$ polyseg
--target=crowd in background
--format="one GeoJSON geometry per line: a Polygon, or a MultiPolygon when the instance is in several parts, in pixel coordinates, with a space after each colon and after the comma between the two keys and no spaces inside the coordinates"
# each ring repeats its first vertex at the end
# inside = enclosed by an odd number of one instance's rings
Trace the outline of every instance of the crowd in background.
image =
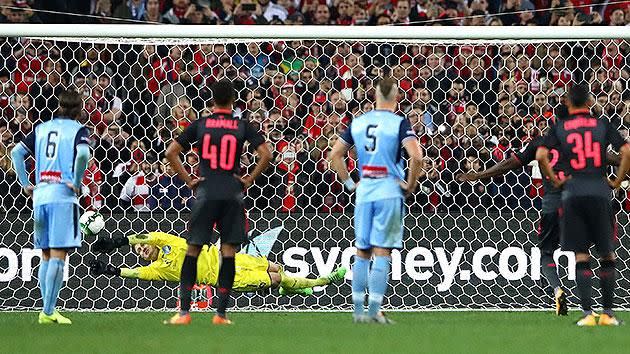
{"type": "Polygon", "coordinates": [[[624,26],[630,23],[629,2],[612,0],[396,0],[268,0],[61,0],[1,0],[0,5],[4,5],[2,22],[15,23],[76,23],[80,22],[97,23],[145,22],[175,24],[238,24],[337,25],[387,25],[391,24],[408,25],[557,25],[561,26],[598,25],[624,26]]]}
{"type": "MultiPolygon", "coordinates": [[[[7,37],[0,42],[0,206],[6,210],[21,210],[26,204],[11,168],[8,151],[29,133],[37,123],[51,119],[58,105],[56,98],[64,88],[74,88],[84,95],[84,112],[81,120],[91,131],[93,156],[84,180],[81,202],[85,208],[112,210],[187,210],[194,198],[181,180],[176,177],[164,158],[165,147],[194,120],[212,113],[213,104],[209,86],[223,77],[233,81],[238,92],[234,114],[255,123],[265,135],[274,154],[273,165],[248,192],[247,207],[268,212],[342,212],[351,207],[351,199],[328,166],[327,155],[335,141],[353,118],[373,108],[375,83],[383,74],[395,77],[399,82],[398,113],[408,118],[421,141],[427,159],[419,190],[413,196],[412,211],[433,212],[495,210],[505,207],[527,209],[541,200],[541,179],[536,166],[491,182],[456,183],[455,174],[487,168],[506,158],[546,130],[569,86],[575,82],[589,81],[596,99],[592,113],[617,123],[625,136],[630,125],[630,98],[627,87],[630,74],[628,42],[620,40],[525,44],[507,43],[465,45],[311,41],[285,41],[235,44],[145,45],[54,42],[7,37]]],[[[194,152],[184,156],[189,173],[197,173],[198,160],[194,152]]],[[[189,0],[176,0],[172,6],[158,2],[163,19],[175,12],[168,9],[189,0]]],[[[243,174],[252,166],[256,157],[249,151],[243,159],[243,174]]],[[[106,1],[119,14],[134,0],[118,6],[106,1]]],[[[624,191],[620,205],[630,210],[624,191]]],[[[347,163],[352,170],[356,161],[351,153],[347,163]]],[[[150,0],[143,11],[149,12],[150,0]]]]}

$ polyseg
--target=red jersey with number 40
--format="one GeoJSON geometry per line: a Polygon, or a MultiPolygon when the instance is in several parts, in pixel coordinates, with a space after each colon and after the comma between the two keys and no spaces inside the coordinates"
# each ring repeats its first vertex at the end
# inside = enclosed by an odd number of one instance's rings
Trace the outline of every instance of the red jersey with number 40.
{"type": "Polygon", "coordinates": [[[244,143],[249,142],[254,149],[265,141],[254,125],[246,121],[233,117],[232,112],[227,110],[216,109],[212,115],[202,117],[190,124],[176,140],[186,149],[195,148],[199,157],[199,168],[201,176],[206,179],[200,186],[204,188],[206,199],[231,199],[240,196],[243,189],[240,181],[233,176],[240,173],[240,161],[244,143]]]}
{"type": "Polygon", "coordinates": [[[565,163],[565,173],[573,177],[590,177],[603,178],[607,177],[606,152],[610,144],[616,152],[626,143],[616,128],[607,120],[592,117],[588,110],[575,112],[565,119],[559,121],[552,128],[546,138],[545,145],[549,148],[558,148],[561,156],[565,163]]]}

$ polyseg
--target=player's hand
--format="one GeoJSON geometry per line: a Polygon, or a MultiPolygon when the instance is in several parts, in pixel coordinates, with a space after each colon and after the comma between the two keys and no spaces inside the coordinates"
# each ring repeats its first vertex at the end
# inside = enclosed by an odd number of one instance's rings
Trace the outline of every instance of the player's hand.
{"type": "Polygon", "coordinates": [[[405,198],[409,197],[413,192],[415,190],[415,186],[411,186],[405,181],[398,181],[400,187],[403,192],[405,198]]]}
{"type": "Polygon", "coordinates": [[[32,185],[30,185],[23,188],[23,192],[29,197],[31,197],[33,193],[35,187],[32,185]]]}
{"type": "Polygon", "coordinates": [[[200,183],[204,181],[206,179],[204,178],[198,178],[196,179],[192,179],[187,185],[191,190],[195,191],[200,183]]]}
{"type": "Polygon", "coordinates": [[[101,238],[96,241],[92,247],[92,251],[94,252],[103,253],[108,253],[114,250],[116,247],[112,238],[101,238]]]}
{"type": "Polygon", "coordinates": [[[456,180],[460,182],[471,182],[479,180],[478,173],[474,172],[469,172],[467,173],[461,173],[456,176],[456,180]]]}
{"type": "Polygon", "coordinates": [[[618,179],[612,180],[613,179],[608,179],[608,183],[610,187],[614,190],[620,188],[622,181],[618,179]]]}
{"type": "Polygon", "coordinates": [[[240,176],[235,174],[234,177],[238,179],[241,183],[242,184],[244,189],[248,189],[253,183],[253,178],[252,180],[251,176],[240,176]]]}
{"type": "Polygon", "coordinates": [[[552,179],[551,181],[555,188],[560,189],[562,189],[565,183],[573,177],[571,176],[564,176],[566,177],[562,179],[556,178],[552,179]]]}
{"type": "Polygon", "coordinates": [[[90,261],[89,265],[90,269],[90,273],[94,276],[102,275],[102,274],[114,276],[120,274],[120,270],[112,265],[107,264],[101,261],[95,259],[90,261]]]}
{"type": "Polygon", "coordinates": [[[75,193],[75,195],[79,196],[81,195],[81,191],[80,188],[75,187],[73,183],[67,181],[66,186],[69,188],[75,193]]]}
{"type": "Polygon", "coordinates": [[[106,270],[106,266],[108,266],[103,262],[95,259],[91,261],[90,260],[89,266],[90,270],[90,274],[94,276],[98,276],[104,274],[106,270]]]}

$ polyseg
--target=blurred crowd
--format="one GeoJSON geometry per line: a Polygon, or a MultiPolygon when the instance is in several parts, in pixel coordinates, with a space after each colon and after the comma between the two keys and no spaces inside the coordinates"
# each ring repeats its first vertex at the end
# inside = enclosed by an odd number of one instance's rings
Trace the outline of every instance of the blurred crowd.
{"type": "Polygon", "coordinates": [[[561,26],[600,25],[622,26],[630,23],[630,4],[626,1],[603,0],[302,0],[181,0],[0,0],[2,11],[2,23],[110,23],[143,22],[178,24],[238,24],[337,25],[474,25],[478,26],[491,25],[557,25],[561,26]]]}
{"type": "MultiPolygon", "coordinates": [[[[409,119],[424,148],[426,160],[420,188],[413,196],[412,211],[435,212],[498,210],[504,207],[530,209],[542,196],[540,174],[536,166],[491,182],[459,183],[454,179],[458,173],[483,170],[506,158],[546,130],[571,83],[588,81],[596,98],[592,114],[614,121],[627,137],[630,121],[630,96],[627,87],[630,74],[628,41],[616,40],[551,43],[439,44],[401,44],[368,42],[288,41],[231,44],[151,45],[80,43],[5,37],[0,44],[0,199],[5,210],[20,210],[25,204],[10,164],[8,151],[39,123],[51,119],[58,105],[56,98],[63,88],[74,88],[84,95],[84,112],[81,120],[90,130],[94,155],[84,179],[81,202],[85,208],[119,211],[188,210],[193,196],[164,160],[165,147],[194,120],[212,113],[214,107],[208,85],[224,77],[232,80],[238,91],[234,114],[255,123],[265,135],[274,154],[273,165],[248,192],[247,207],[266,212],[341,212],[349,209],[352,195],[347,194],[328,166],[327,156],[333,144],[353,118],[373,108],[376,81],[383,75],[391,75],[399,81],[398,113],[409,119]]],[[[195,152],[185,155],[185,164],[192,175],[199,170],[195,152]]],[[[242,173],[246,173],[257,157],[249,150],[242,161],[242,173]]],[[[356,166],[353,154],[346,159],[351,170],[356,166]]],[[[619,198],[626,210],[628,198],[624,195],[619,198]]]]}

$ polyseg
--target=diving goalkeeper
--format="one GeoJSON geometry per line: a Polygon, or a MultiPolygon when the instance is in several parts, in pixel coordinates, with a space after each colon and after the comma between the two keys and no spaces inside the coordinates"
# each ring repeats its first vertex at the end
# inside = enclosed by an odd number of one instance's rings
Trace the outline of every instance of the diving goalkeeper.
{"type": "MultiPolygon", "coordinates": [[[[186,240],[177,236],[161,232],[150,232],[145,234],[137,234],[126,237],[102,238],[96,241],[92,248],[94,252],[110,252],[119,247],[131,245],[136,253],[143,259],[152,263],[147,266],[132,268],[116,267],[96,259],[89,262],[91,274],[95,276],[102,275],[117,276],[147,280],[158,280],[180,282],[180,275],[187,248],[186,240]]],[[[280,265],[269,261],[263,256],[257,257],[246,254],[237,253],[235,258],[236,272],[233,290],[240,292],[251,292],[271,288],[278,288],[281,295],[295,294],[306,295],[312,295],[314,286],[322,286],[343,280],[346,272],[346,268],[340,267],[326,277],[312,279],[287,276],[280,265]]],[[[220,260],[218,247],[204,245],[199,256],[198,263],[197,284],[209,285],[215,287],[217,285],[220,260]]]]}

